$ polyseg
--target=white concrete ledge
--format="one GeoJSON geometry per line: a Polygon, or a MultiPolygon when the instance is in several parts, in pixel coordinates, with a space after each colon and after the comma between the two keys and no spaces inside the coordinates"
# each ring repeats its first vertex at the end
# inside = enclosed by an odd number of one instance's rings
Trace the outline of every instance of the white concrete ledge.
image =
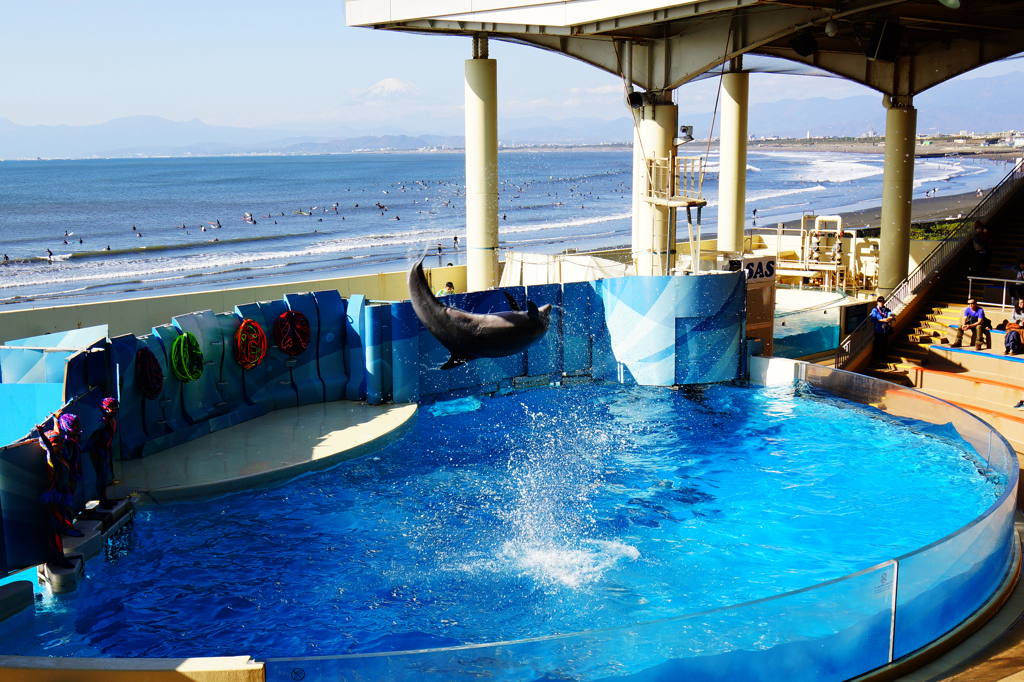
{"type": "Polygon", "coordinates": [[[418,407],[414,404],[371,405],[345,400],[277,410],[260,417],[208,435],[145,458],[120,462],[120,482],[113,487],[115,498],[138,492],[143,500],[160,504],[186,499],[209,497],[268,485],[311,471],[321,470],[343,461],[379,450],[405,433],[414,423],[418,407]]]}
{"type": "Polygon", "coordinates": [[[265,678],[264,664],[256,662],[247,656],[194,658],[143,659],[0,656],[0,680],[7,682],[126,682],[263,682],[265,678]]]}
{"type": "Polygon", "coordinates": [[[33,604],[34,600],[34,592],[32,582],[23,580],[19,580],[0,586],[0,621],[7,619],[33,604]]]}

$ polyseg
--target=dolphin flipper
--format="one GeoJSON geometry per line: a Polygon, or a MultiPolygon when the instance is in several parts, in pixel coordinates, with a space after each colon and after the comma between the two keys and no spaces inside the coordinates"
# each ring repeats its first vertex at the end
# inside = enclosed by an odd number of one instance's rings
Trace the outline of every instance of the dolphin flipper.
{"type": "Polygon", "coordinates": [[[511,310],[515,312],[521,312],[521,308],[520,308],[515,300],[508,291],[502,291],[507,299],[511,310]]]}
{"type": "Polygon", "coordinates": [[[439,368],[443,370],[448,370],[462,365],[468,362],[470,358],[462,357],[456,357],[453,353],[446,363],[439,368]]]}

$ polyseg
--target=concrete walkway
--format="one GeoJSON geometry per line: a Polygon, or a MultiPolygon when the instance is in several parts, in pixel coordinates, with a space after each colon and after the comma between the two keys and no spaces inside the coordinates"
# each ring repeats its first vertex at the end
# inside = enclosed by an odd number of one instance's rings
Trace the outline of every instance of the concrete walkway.
{"type": "Polygon", "coordinates": [[[279,410],[142,459],[122,461],[113,493],[118,498],[137,491],[145,503],[162,503],[191,498],[207,497],[270,484],[309,471],[324,469],[340,462],[381,449],[404,434],[412,425],[417,412],[416,404],[370,405],[349,401],[337,401],[279,410]]]}

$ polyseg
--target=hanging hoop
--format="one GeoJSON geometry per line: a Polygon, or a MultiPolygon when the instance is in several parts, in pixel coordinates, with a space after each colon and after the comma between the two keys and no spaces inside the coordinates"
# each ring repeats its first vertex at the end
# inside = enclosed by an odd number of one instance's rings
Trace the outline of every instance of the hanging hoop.
{"type": "Polygon", "coordinates": [[[199,379],[203,372],[203,356],[201,348],[197,339],[191,332],[185,332],[174,341],[171,352],[171,365],[174,375],[181,381],[185,383],[199,379]]]}
{"type": "Polygon", "coordinates": [[[145,399],[150,400],[155,400],[160,396],[163,386],[163,372],[155,355],[149,347],[143,347],[136,354],[136,378],[145,399]]]}
{"type": "Polygon", "coordinates": [[[250,319],[244,319],[235,335],[236,347],[236,360],[245,370],[251,370],[258,366],[265,356],[267,349],[267,340],[264,332],[258,323],[250,319]]]}
{"type": "Polygon", "coordinates": [[[279,316],[275,324],[275,341],[280,350],[290,356],[298,356],[307,348],[310,338],[310,327],[307,319],[302,313],[295,311],[287,311],[279,316]]]}

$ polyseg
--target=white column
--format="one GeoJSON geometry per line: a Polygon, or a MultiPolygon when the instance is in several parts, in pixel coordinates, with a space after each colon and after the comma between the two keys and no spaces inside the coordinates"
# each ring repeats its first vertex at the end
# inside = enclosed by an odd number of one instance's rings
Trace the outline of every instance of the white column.
{"type": "Polygon", "coordinates": [[[717,240],[719,251],[743,251],[747,153],[747,116],[749,80],[747,72],[726,72],[722,78],[722,104],[720,152],[718,233],[717,240]]]}
{"type": "Polygon", "coordinates": [[[465,131],[467,254],[467,287],[469,291],[484,290],[498,285],[498,178],[496,60],[475,57],[465,62],[465,131]]]}
{"type": "MultiPolygon", "coordinates": [[[[638,205],[637,233],[633,248],[637,255],[637,275],[667,275],[672,265],[670,252],[676,247],[670,241],[672,211],[668,207],[651,204],[639,198],[638,205]]],[[[634,163],[640,162],[639,176],[640,184],[634,191],[638,197],[643,195],[647,182],[646,159],[662,159],[675,157],[673,142],[676,135],[678,116],[678,107],[670,103],[645,106],[642,110],[642,119],[639,123],[641,156],[634,155],[634,163]]]]}
{"type": "Polygon", "coordinates": [[[632,257],[635,266],[638,262],[638,252],[640,240],[640,218],[641,194],[645,186],[644,161],[641,150],[642,144],[640,136],[640,127],[642,119],[642,109],[634,109],[630,111],[634,119],[633,146],[632,201],[631,241],[632,257]]]}
{"type": "Polygon", "coordinates": [[[879,256],[879,273],[878,292],[887,296],[908,274],[909,253],[917,110],[911,106],[889,108],[886,117],[886,128],[879,256]]]}

